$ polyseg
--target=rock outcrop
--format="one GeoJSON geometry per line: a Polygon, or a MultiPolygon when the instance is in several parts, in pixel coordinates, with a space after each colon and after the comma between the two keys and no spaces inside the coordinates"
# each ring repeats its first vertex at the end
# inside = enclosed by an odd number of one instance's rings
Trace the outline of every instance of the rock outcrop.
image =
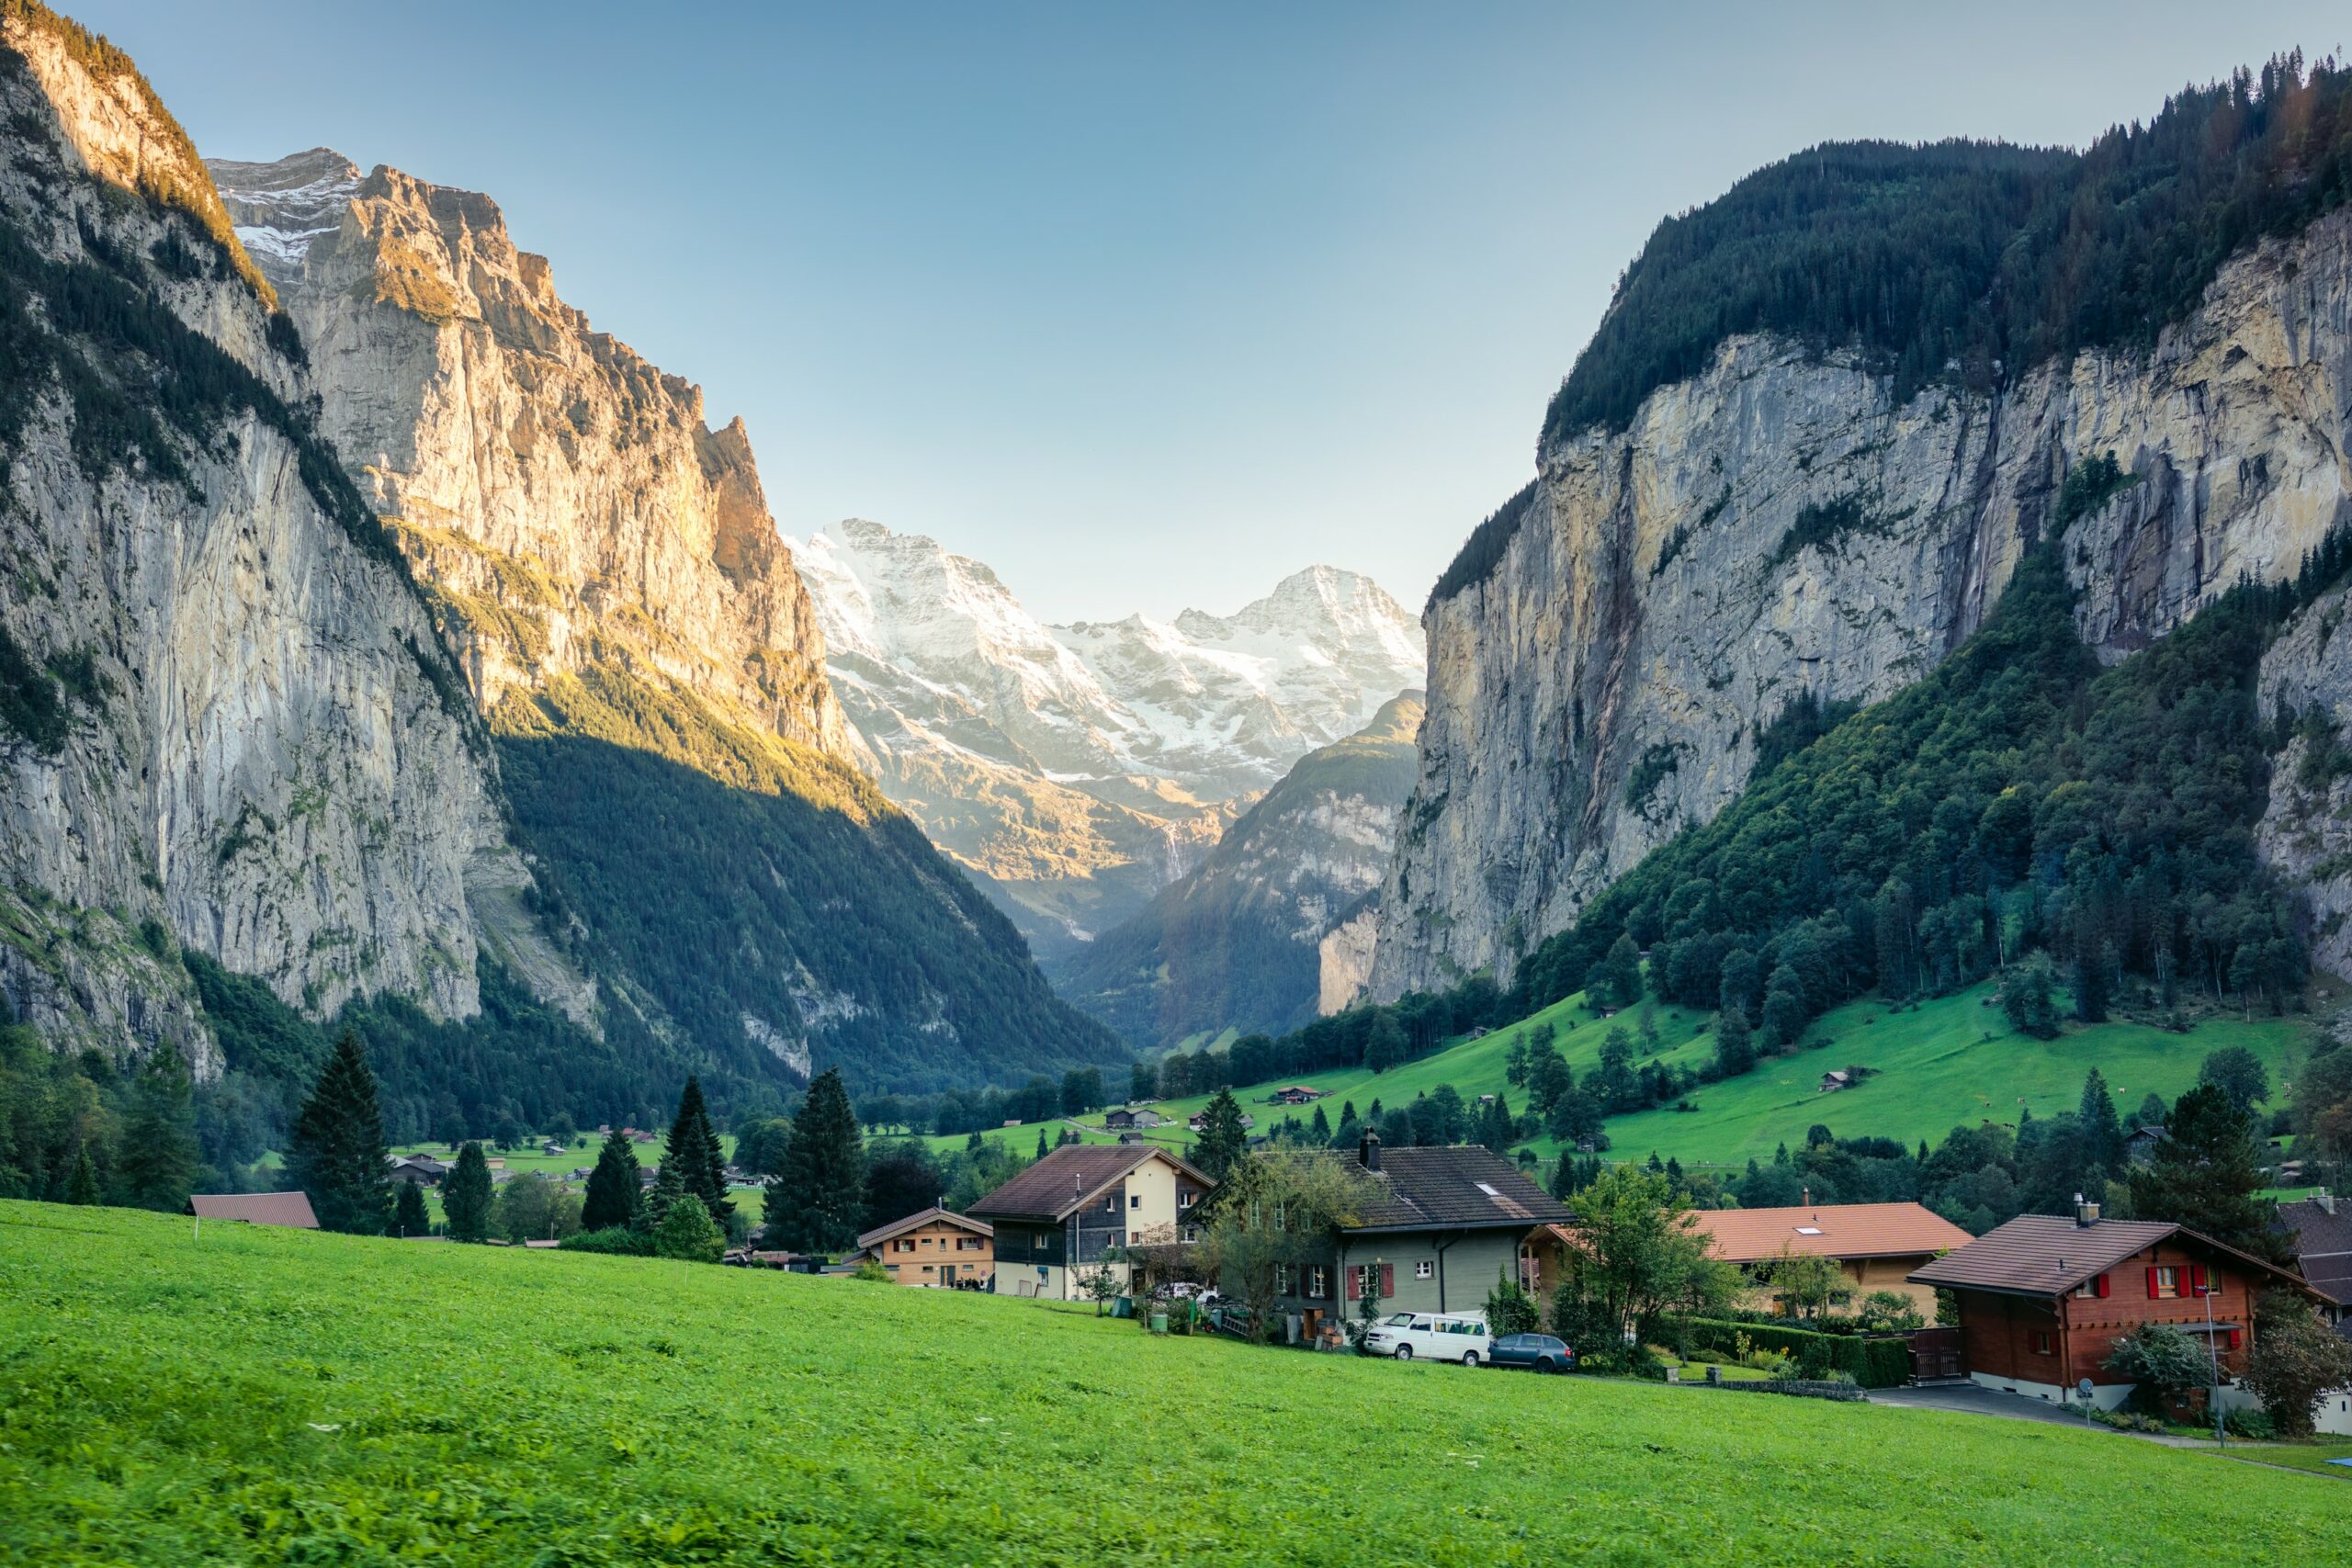
{"type": "Polygon", "coordinates": [[[2258,685],[2260,711],[2268,716],[2287,713],[2300,720],[2297,732],[2273,764],[2267,808],[2256,833],[2266,860],[2303,892],[2312,964],[2341,976],[2352,979],[2352,750],[2346,727],[2352,724],[2352,637],[2344,627],[2352,608],[2352,591],[2336,590],[2302,609],[2265,654],[2258,685]]]}
{"type": "Polygon", "coordinates": [[[210,163],[239,233],[277,286],[310,349],[327,434],[436,596],[478,699],[488,711],[591,669],[616,671],[688,694],[786,739],[839,755],[851,744],[823,671],[823,645],[807,593],[767,507],[741,422],[709,429],[699,388],[654,367],[558,297],[547,259],[516,249],[492,200],[379,166],[368,175],[321,148],[270,164],[210,163]]]}
{"type": "Polygon", "coordinates": [[[1759,733],[1795,697],[1875,701],[1929,670],[1979,624],[2025,547],[2055,528],[2062,484],[2077,464],[2111,453],[2126,481],[2070,522],[2063,546],[2086,639],[2111,659],[2162,635],[2237,579],[2285,577],[2347,511],[2346,418],[2352,412],[2352,215],[2338,212],[2226,264],[2197,310],[2144,354],[2088,353],[2027,370],[1993,396],[1934,387],[1898,403],[1886,378],[1770,339],[1728,341],[1702,375],[1651,394],[1625,432],[1588,431],[1545,448],[1524,516],[1489,573],[1425,612],[1430,660],[1420,777],[1385,887],[1372,987],[1383,998],[1491,968],[1507,983],[1519,957],[1573,921],[1583,902],[1688,822],[1706,821],[1744,785],[1759,733]]]}
{"type": "Polygon", "coordinates": [[[523,876],[504,839],[486,748],[422,601],[300,413],[311,383],[187,140],[126,60],[81,30],[27,6],[0,20],[0,205],[8,374],[0,471],[0,992],[54,1042],[122,1055],[169,1043],[208,1075],[218,1062],[173,949],[190,947],[266,981],[282,999],[321,1014],[356,995],[397,990],[445,1018],[476,1010],[475,940],[464,889],[469,867],[523,876]]]}

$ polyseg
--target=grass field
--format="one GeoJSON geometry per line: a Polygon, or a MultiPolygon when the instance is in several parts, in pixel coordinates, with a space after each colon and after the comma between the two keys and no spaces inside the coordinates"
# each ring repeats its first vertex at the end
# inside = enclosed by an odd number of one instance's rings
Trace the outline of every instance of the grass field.
{"type": "Polygon", "coordinates": [[[1267,1351],[1204,1338],[1149,1338],[1133,1325],[995,1298],[626,1258],[379,1242],[219,1224],[194,1242],[186,1223],[127,1212],[0,1204],[0,1562],[835,1562],[1501,1564],[1532,1562],[2176,1562],[2185,1546],[2233,1562],[2352,1562],[2341,1493],[2324,1479],[2211,1460],[2116,1435],[1961,1416],[1267,1351]]]}
{"type": "MultiPolygon", "coordinates": [[[[2075,1107],[2087,1069],[2098,1066],[2124,1112],[2152,1090],[2169,1100],[2193,1085],[2205,1055],[2229,1045],[2245,1045],[2265,1063],[2276,1090],[2309,1047],[2310,1019],[2207,1017],[2184,1034],[2122,1021],[2069,1029],[2055,1041],[2041,1041],[2008,1032],[1988,985],[1898,1010],[1870,998],[1833,1010],[1810,1027],[1795,1055],[1767,1060],[1749,1075],[1694,1090],[1691,1112],[1664,1109],[1609,1119],[1612,1157],[1645,1158],[1652,1150],[1694,1167],[1743,1165],[1750,1156],[1769,1161],[1779,1142],[1798,1145],[1815,1122],[1842,1135],[1939,1142],[1952,1127],[1989,1119],[2014,1124],[2022,1106],[2043,1117],[2075,1107]],[[1857,1089],[1825,1097],[1817,1088],[1825,1071],[1854,1064],[1879,1070],[1857,1089]]],[[[1504,1080],[1511,1041],[1543,1021],[1553,1025],[1555,1046],[1579,1076],[1595,1066],[1610,1029],[1634,1026],[1630,1013],[1602,1020],[1578,994],[1521,1021],[1378,1075],[1358,1068],[1250,1086],[1234,1090],[1261,1129],[1287,1112],[1263,1102],[1272,1090],[1292,1080],[1328,1091],[1327,1113],[1335,1122],[1346,1100],[1365,1111],[1375,1098],[1393,1110],[1448,1082],[1466,1098],[1502,1091],[1522,1109],[1525,1097],[1504,1080]]],[[[1694,1066],[1713,1055],[1712,1015],[1661,1005],[1656,1013],[1665,1061],[1694,1066]]],[[[1176,1149],[1190,1140],[1182,1121],[1208,1102],[1201,1094],[1155,1107],[1176,1123],[1144,1134],[1176,1149]]],[[[1032,1151],[1040,1128],[1030,1124],[984,1134],[1032,1151]]],[[[1541,1138],[1530,1145],[1547,1160],[1558,1153],[1555,1143],[1541,1138]]],[[[961,1136],[930,1140],[937,1148],[961,1146],[961,1136]]],[[[1100,1114],[1081,1119],[1099,1129],[1100,1114]]]]}

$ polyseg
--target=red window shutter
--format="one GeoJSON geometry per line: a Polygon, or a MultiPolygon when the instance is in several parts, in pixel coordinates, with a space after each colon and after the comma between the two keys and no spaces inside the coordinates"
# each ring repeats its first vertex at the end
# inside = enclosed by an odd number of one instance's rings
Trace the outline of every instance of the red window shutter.
{"type": "Polygon", "coordinates": [[[1361,1275],[1358,1269],[1351,1267],[1345,1270],[1344,1291],[1346,1299],[1352,1302],[1361,1298],[1361,1275]]]}
{"type": "Polygon", "coordinates": [[[2151,1265],[2146,1271],[2146,1292],[2150,1299],[2156,1299],[2158,1295],[2158,1269],[2151,1265]]]}
{"type": "Polygon", "coordinates": [[[2110,1291],[2110,1276],[2107,1273],[2103,1272],[2096,1277],[2095,1289],[2096,1296],[2102,1299],[2109,1298],[2110,1291]]]}
{"type": "Polygon", "coordinates": [[[2238,1328],[2233,1328],[2228,1331],[2227,1343],[2227,1348],[2233,1350],[2241,1348],[2243,1341],[2243,1330],[2238,1328]]]}
{"type": "Polygon", "coordinates": [[[1394,1278],[1393,1266],[1385,1263],[1380,1266],[1381,1294],[1385,1298],[1394,1298],[1394,1278]]]}
{"type": "Polygon", "coordinates": [[[2195,1290],[2201,1294],[2208,1290],[2208,1267],[2199,1265],[2193,1268],[2193,1282],[2195,1290]]]}

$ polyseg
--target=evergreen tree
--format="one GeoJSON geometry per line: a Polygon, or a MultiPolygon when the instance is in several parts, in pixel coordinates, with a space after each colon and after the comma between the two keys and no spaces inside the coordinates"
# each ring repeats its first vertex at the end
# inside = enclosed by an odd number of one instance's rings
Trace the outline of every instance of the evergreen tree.
{"type": "Polygon", "coordinates": [[[1206,1122],[1193,1151],[1193,1163],[1213,1179],[1221,1180],[1248,1149],[1248,1139],[1239,1105],[1228,1089],[1219,1089],[1205,1109],[1206,1122]]]}
{"type": "MultiPolygon", "coordinates": [[[[2095,1170],[2102,1183],[2123,1173],[2127,1161],[2127,1150],[2119,1113],[2102,1074],[2095,1066],[2087,1072],[2077,1112],[2077,1130],[2086,1177],[2095,1170]]],[[[2098,1189],[2086,1185],[2084,1190],[2095,1196],[2098,1189]]]]}
{"type": "Polygon", "coordinates": [[[1715,1059],[1719,1074],[1725,1078],[1749,1072],[1755,1066],[1755,1052],[1747,1019],[1739,1006],[1730,1004],[1719,1015],[1716,1025],[1715,1059]]]}
{"type": "Polygon", "coordinates": [[[431,1226],[429,1214],[419,1183],[404,1181],[398,1185],[391,1233],[401,1237],[429,1236],[431,1226]]]}
{"type": "MultiPolygon", "coordinates": [[[[664,1161],[657,1168],[656,1179],[651,1188],[645,1192],[631,1227],[650,1237],[686,1193],[683,1177],[673,1166],[664,1161]]],[[[769,1190],[774,1192],[774,1182],[769,1190]]]]}
{"type": "Polygon", "coordinates": [[[1043,1160],[1050,1152],[1046,1132],[1041,1127],[1038,1134],[1034,1159],[1043,1160]]]}
{"type": "Polygon", "coordinates": [[[1309,1134],[1317,1143],[1328,1145],[1332,1135],[1332,1128],[1325,1108],[1318,1103],[1315,1108],[1308,1128],[1309,1134]]]}
{"type": "Polygon", "coordinates": [[[178,1213],[191,1191],[201,1159],[190,1106],[190,1082],[185,1064],[175,1049],[154,1051],[140,1075],[131,1111],[118,1145],[117,1174],[124,1201],[130,1205],[167,1213],[178,1213]]]}
{"type": "Polygon", "coordinates": [[[2149,1163],[2132,1169],[2131,1186],[2133,1212],[2139,1219],[2172,1221],[2258,1258],[2283,1261],[2283,1250],[2275,1230],[2276,1203],[2259,1197],[2261,1147],[2248,1119],[2218,1085],[2201,1084],[2183,1094],[2173,1107],[2165,1138],[2157,1142],[2149,1163]]]}
{"type": "Polygon", "coordinates": [[[768,1245],[817,1253],[836,1253],[854,1247],[864,1217],[865,1164],[862,1140],[838,1069],[829,1069],[813,1081],[795,1119],[785,1176],[770,1187],[771,1219],[767,1228],[768,1245]]]}
{"type": "Polygon", "coordinates": [[[582,1230],[594,1231],[633,1224],[642,1194],[641,1168],[636,1156],[632,1140],[617,1129],[606,1135],[586,1185],[582,1220],[582,1230]]]}
{"type": "MultiPolygon", "coordinates": [[[[665,1144],[663,1168],[676,1167],[684,1188],[701,1199],[707,1216],[724,1228],[734,1213],[732,1204],[727,1194],[723,1145],[710,1121],[697,1076],[690,1075],[681,1097],[678,1111],[665,1144]]],[[[854,1117],[851,1114],[851,1125],[854,1133],[854,1117]]],[[[844,1114],[849,1114],[844,1095],[844,1114]]]]}
{"type": "Polygon", "coordinates": [[[80,1206],[96,1206],[100,1201],[100,1194],[96,1177],[85,1145],[77,1148],[65,1200],[68,1203],[80,1206]]]}
{"type": "Polygon", "coordinates": [[[386,1136],[375,1083],[356,1034],[347,1029],[337,1042],[293,1124],[288,1140],[288,1171],[308,1196],[322,1229],[363,1235],[381,1235],[389,1224],[392,1206],[386,1136]]]}
{"type": "Polygon", "coordinates": [[[444,1183],[442,1195],[447,1235],[454,1242],[482,1242],[489,1239],[493,1185],[486,1156],[479,1142],[469,1141],[460,1147],[456,1164],[444,1183]]]}

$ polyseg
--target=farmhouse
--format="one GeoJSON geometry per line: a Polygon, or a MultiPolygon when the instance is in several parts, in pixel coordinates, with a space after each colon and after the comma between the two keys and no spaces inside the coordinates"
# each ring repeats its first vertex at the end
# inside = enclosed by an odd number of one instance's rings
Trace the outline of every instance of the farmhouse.
{"type": "MultiPolygon", "coordinates": [[[[1965,1372],[1980,1384],[2064,1403],[2082,1379],[2093,1384],[2095,1404],[2113,1409],[2132,1388],[2104,1365],[2116,1340],[2144,1323],[2168,1323],[2209,1344],[2225,1378],[2242,1375],[2254,1336],[2253,1303],[2263,1292],[2278,1286],[2311,1294],[2303,1280],[2174,1223],[2101,1220],[2098,1204],[2078,1201],[2074,1218],[2026,1214],[1911,1273],[1915,1283],[1951,1291],[1959,1305],[1965,1372]]],[[[2253,1403],[2242,1391],[2224,1391],[2228,1405],[2253,1403]]]]}
{"type": "MultiPolygon", "coordinates": [[[[1187,1125],[1192,1132],[1198,1133],[1205,1132],[1209,1124],[1209,1113],[1205,1110],[1195,1113],[1188,1119],[1187,1125]]],[[[1246,1130],[1254,1125],[1254,1119],[1245,1112],[1239,1119],[1241,1127],[1246,1130]]]]}
{"type": "MultiPolygon", "coordinates": [[[[1914,1201],[1698,1212],[1697,1230],[1713,1240],[1714,1256],[1739,1266],[1751,1281],[1749,1305],[1758,1310],[1790,1310],[1762,1280],[1767,1264],[1785,1252],[1831,1258],[1850,1283],[1849,1300],[1883,1289],[1907,1296],[1924,1319],[1934,1320],[1934,1287],[1911,1283],[1907,1276],[1939,1255],[1971,1244],[1970,1234],[1914,1201]]],[[[1833,1307],[1849,1304],[1833,1299],[1833,1307]]]]}
{"type": "Polygon", "coordinates": [[[1295,1106],[1306,1104],[1323,1097],[1323,1091],[1309,1087],[1294,1085],[1279,1089],[1269,1096],[1269,1102],[1284,1106],[1295,1106]]]}
{"type": "Polygon", "coordinates": [[[190,1196],[182,1213],[201,1218],[239,1221],[256,1224],[316,1230],[319,1226],[306,1192],[299,1191],[190,1196]]]}
{"type": "Polygon", "coordinates": [[[392,1179],[414,1185],[436,1186],[440,1183],[451,1168],[447,1163],[425,1154],[391,1156],[389,1168],[392,1179]]]}
{"type": "Polygon", "coordinates": [[[1545,1226],[1570,1218],[1566,1207],[1550,1197],[1510,1162],[1478,1145],[1384,1150],[1376,1134],[1365,1134],[1353,1155],[1322,1153],[1313,1156],[1344,1160],[1370,1180],[1374,1195],[1354,1224],[1343,1227],[1328,1261],[1281,1271],[1277,1300],[1293,1337],[1317,1338],[1325,1327],[1360,1312],[1368,1289],[1379,1312],[1468,1312],[1481,1307],[1498,1276],[1525,1277],[1557,1244],[1545,1226]]]}
{"type": "Polygon", "coordinates": [[[1123,1287],[1130,1277],[1129,1265],[1110,1256],[1116,1247],[1189,1241],[1187,1215],[1215,1184],[1204,1173],[1164,1148],[1140,1142],[1112,1145],[1065,1145],[1048,1155],[969,1208],[969,1217],[992,1225],[998,1292],[1078,1300],[1086,1277],[1104,1270],[1123,1287]]]}
{"type": "Polygon", "coordinates": [[[2278,1212],[2282,1228],[2291,1236],[2299,1268],[2305,1281],[2327,1302],[2323,1310],[2346,1334],[2352,1337],[2352,1208],[2339,1210],[2337,1198],[2324,1190],[2310,1199],[2281,1204],[2278,1212]]]}
{"type": "Polygon", "coordinates": [[[1167,1125],[1167,1119],[1149,1110],[1138,1108],[1123,1108],[1107,1111],[1104,1120],[1106,1129],[1114,1131],[1139,1131],[1167,1125]]]}
{"type": "Polygon", "coordinates": [[[987,1223],[933,1206],[860,1235],[856,1242],[862,1255],[876,1258],[895,1281],[904,1285],[941,1288],[985,1288],[994,1277],[993,1228],[987,1223]]]}
{"type": "Polygon", "coordinates": [[[2153,1160],[2155,1148],[2168,1134],[2163,1125],[2144,1124],[2127,1134],[2125,1144],[2127,1154],[2132,1164],[2144,1164],[2153,1160]]]}

